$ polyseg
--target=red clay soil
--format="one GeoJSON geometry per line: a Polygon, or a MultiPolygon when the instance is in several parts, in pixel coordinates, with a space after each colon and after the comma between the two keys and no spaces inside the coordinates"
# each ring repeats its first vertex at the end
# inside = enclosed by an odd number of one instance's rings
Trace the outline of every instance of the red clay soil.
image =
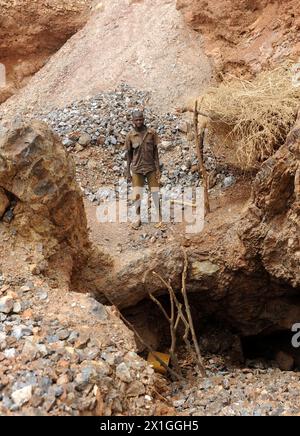
{"type": "Polygon", "coordinates": [[[300,54],[299,32],[300,28],[299,1],[295,0],[242,0],[221,0],[217,1],[211,0],[177,0],[177,9],[182,12],[187,23],[195,30],[199,31],[205,38],[206,52],[213,60],[217,70],[223,73],[230,72],[230,73],[251,75],[265,68],[289,58],[298,61],[300,54]]]}

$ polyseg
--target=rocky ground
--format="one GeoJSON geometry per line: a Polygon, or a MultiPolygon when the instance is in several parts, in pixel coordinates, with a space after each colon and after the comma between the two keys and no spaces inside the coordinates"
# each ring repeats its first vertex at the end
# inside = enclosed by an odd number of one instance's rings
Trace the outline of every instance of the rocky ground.
{"type": "MultiPolygon", "coordinates": [[[[58,287],[56,282],[47,279],[37,270],[31,268],[28,244],[21,244],[21,252],[14,245],[16,232],[13,221],[5,220],[0,226],[3,247],[0,254],[1,275],[0,286],[0,414],[5,415],[46,415],[110,414],[231,415],[297,415],[300,411],[300,405],[297,394],[298,373],[280,371],[276,362],[250,361],[235,367],[228,359],[203,351],[208,377],[202,380],[195,370],[194,361],[190,360],[185,349],[181,353],[186,380],[182,383],[168,381],[153,374],[153,370],[137,354],[133,336],[119,319],[116,309],[103,306],[90,296],[71,292],[69,287],[58,287]]],[[[150,225],[137,232],[130,232],[127,227],[97,226],[93,224],[91,208],[101,203],[107,196],[103,194],[108,184],[113,186],[124,173],[124,138],[131,125],[128,111],[137,105],[146,105],[148,95],[124,84],[114,92],[98,94],[96,97],[76,102],[62,109],[40,112],[36,116],[45,121],[59,134],[68,153],[75,158],[77,179],[85,196],[85,203],[92,242],[115,254],[119,251],[120,262],[125,250],[126,262],[130,261],[130,250],[144,251],[147,246],[158,240],[162,244],[179,239],[179,232],[170,225],[156,237],[156,230],[150,225]]],[[[161,151],[164,190],[171,190],[178,184],[198,186],[201,182],[194,168],[197,162],[192,145],[193,140],[187,120],[178,114],[158,115],[147,107],[146,113],[148,124],[156,128],[162,138],[161,151]]],[[[226,202],[223,194],[233,188],[236,180],[231,170],[214,155],[212,147],[207,142],[205,152],[206,165],[214,175],[210,193],[215,200],[226,202]]],[[[220,229],[224,223],[225,207],[222,207],[222,216],[215,227],[220,229]]],[[[226,210],[232,215],[232,202],[226,210]]],[[[27,191],[23,194],[26,205],[27,191]]],[[[207,338],[212,343],[214,338],[207,338]]]]}
{"type": "MultiPolygon", "coordinates": [[[[254,416],[299,415],[300,403],[298,393],[299,373],[281,371],[275,361],[266,361],[262,359],[248,360],[242,365],[234,365],[227,356],[216,355],[203,350],[207,378],[202,379],[197,372],[194,359],[183,347],[178,351],[185,378],[184,382],[171,382],[160,376],[155,376],[152,369],[136,354],[132,334],[125,330],[115,309],[103,306],[89,296],[72,293],[61,289],[52,289],[42,277],[19,274],[12,276],[0,274],[0,360],[1,364],[0,387],[0,415],[49,415],[133,415],[216,416],[254,416]]],[[[211,345],[216,338],[207,334],[204,341],[200,339],[201,348],[208,340],[211,345]]]]}
{"type": "MultiPolygon", "coordinates": [[[[90,201],[99,202],[105,196],[103,185],[112,186],[119,183],[119,179],[126,175],[126,153],[124,145],[126,135],[132,129],[131,114],[132,110],[137,107],[145,107],[146,124],[156,129],[161,140],[159,150],[162,167],[162,174],[163,194],[179,186],[200,186],[201,182],[199,178],[198,165],[194,143],[193,130],[189,119],[175,113],[159,114],[148,107],[149,93],[135,89],[124,83],[114,91],[100,94],[92,98],[73,103],[64,108],[37,114],[39,118],[47,123],[53,130],[59,134],[65,147],[75,159],[77,166],[77,181],[83,188],[85,194],[90,201]]],[[[205,150],[205,163],[211,175],[211,188],[217,184],[225,189],[235,183],[235,179],[230,172],[214,154],[208,143],[205,150]]]]}
{"type": "MultiPolygon", "coordinates": [[[[187,236],[179,223],[170,222],[162,230],[146,223],[136,232],[126,223],[100,224],[96,217],[96,207],[111,199],[116,185],[124,192],[125,155],[124,138],[131,127],[130,110],[137,106],[145,106],[147,123],[157,130],[161,139],[162,193],[167,198],[179,198],[175,187],[200,186],[191,117],[176,110],[197,98],[220,73],[251,76],[288,58],[297,62],[300,55],[298,1],[252,1],[150,0],[56,1],[1,0],[0,61],[6,68],[8,85],[0,90],[0,122],[16,116],[42,119],[59,135],[64,147],[41,123],[15,124],[9,136],[1,124],[0,208],[0,415],[192,415],[300,415],[298,357],[277,342],[274,355],[267,359],[264,348],[259,359],[242,354],[241,342],[246,336],[262,334],[267,326],[274,332],[289,329],[295,320],[299,321],[299,305],[295,290],[299,283],[297,226],[299,222],[299,120],[285,144],[261,169],[256,179],[239,173],[225,158],[233,152],[207,137],[205,143],[205,164],[210,174],[211,214],[206,218],[206,230],[193,239],[187,236]],[[133,334],[121,320],[117,308],[101,305],[103,288],[159,351],[167,352],[168,325],[161,323],[162,315],[149,311],[147,288],[142,281],[146,265],[169,279],[177,278],[180,288],[182,267],[181,244],[189,250],[190,262],[190,300],[208,311],[206,315],[231,322],[244,338],[222,329],[217,335],[211,332],[196,304],[192,304],[207,376],[200,378],[194,358],[183,346],[178,351],[185,380],[180,382],[156,374],[146,361],[147,352],[138,348],[133,334]],[[76,165],[76,179],[81,192],[74,181],[73,158],[76,165]]],[[[162,293],[166,290],[149,279],[152,290],[162,293]]]]}
{"type": "Polygon", "coordinates": [[[226,363],[226,359],[216,356],[207,357],[208,378],[199,380],[191,370],[189,375],[190,379],[186,384],[174,383],[166,397],[176,409],[178,414],[197,416],[296,416],[300,415],[299,386],[300,373],[296,372],[284,372],[279,369],[275,362],[255,361],[248,361],[243,368],[235,367],[231,364],[226,363]]]}
{"type": "Polygon", "coordinates": [[[70,415],[153,414],[154,410],[153,386],[154,372],[134,351],[135,347],[132,334],[124,330],[124,326],[113,308],[104,307],[89,296],[65,292],[51,287],[42,279],[33,276],[27,281],[21,276],[8,277],[0,274],[0,360],[1,364],[0,383],[0,415],[70,415]]]}

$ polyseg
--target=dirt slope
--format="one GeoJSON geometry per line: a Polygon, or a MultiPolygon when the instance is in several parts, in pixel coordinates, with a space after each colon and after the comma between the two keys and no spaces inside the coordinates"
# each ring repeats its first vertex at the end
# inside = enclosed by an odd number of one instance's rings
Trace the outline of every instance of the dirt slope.
{"type": "Polygon", "coordinates": [[[223,72],[245,73],[252,74],[270,65],[281,61],[287,58],[298,60],[300,56],[299,32],[300,26],[299,5],[297,0],[290,0],[286,1],[280,0],[221,0],[217,2],[210,0],[177,0],[177,9],[182,12],[187,23],[194,29],[200,32],[205,38],[206,51],[211,57],[217,69],[223,72]]]}
{"type": "Polygon", "coordinates": [[[93,95],[100,91],[113,88],[123,81],[138,88],[153,91],[154,95],[153,99],[157,106],[169,109],[171,105],[176,105],[188,96],[197,95],[201,89],[212,78],[209,62],[201,47],[202,37],[187,27],[180,13],[176,10],[175,2],[167,0],[147,0],[138,3],[125,0],[111,1],[105,0],[102,7],[96,8],[91,19],[85,27],[67,42],[64,46],[31,81],[29,85],[8,103],[8,107],[20,110],[39,107],[63,105],[76,99],[93,95]]]}
{"type": "Polygon", "coordinates": [[[44,65],[51,55],[57,51],[64,43],[86,23],[90,10],[90,6],[93,0],[66,0],[62,1],[54,0],[50,2],[43,0],[36,1],[28,0],[0,0],[1,13],[0,22],[0,63],[5,65],[7,76],[7,86],[2,89],[0,83],[0,103],[4,101],[18,89],[26,84],[31,76],[35,73],[44,65]]]}

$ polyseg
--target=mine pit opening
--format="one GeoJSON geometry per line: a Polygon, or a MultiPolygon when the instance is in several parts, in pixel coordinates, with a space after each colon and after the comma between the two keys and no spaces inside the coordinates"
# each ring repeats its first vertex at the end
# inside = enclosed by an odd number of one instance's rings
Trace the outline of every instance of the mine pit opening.
{"type": "MultiPolygon", "coordinates": [[[[219,318],[216,314],[201,312],[203,308],[203,302],[197,305],[197,295],[193,294],[191,300],[191,308],[194,325],[202,355],[205,363],[215,358],[220,358],[218,371],[223,364],[223,369],[240,368],[258,370],[266,370],[270,368],[277,368],[283,371],[300,371],[300,338],[298,338],[299,348],[294,347],[292,341],[296,334],[289,330],[283,330],[250,336],[244,336],[225,320],[219,318]]],[[[149,299],[145,299],[135,306],[122,310],[122,314],[137,331],[143,339],[155,351],[169,355],[169,348],[171,343],[170,326],[158,306],[149,299]]],[[[180,364],[188,360],[188,351],[183,339],[183,325],[180,325],[177,346],[177,354],[180,364]]],[[[149,350],[136,339],[138,354],[147,361],[149,350]]],[[[170,306],[169,297],[165,295],[158,298],[165,310],[170,314],[170,306]]]]}
{"type": "Polygon", "coordinates": [[[245,365],[251,367],[268,366],[278,368],[284,371],[300,371],[300,342],[295,333],[290,330],[280,330],[282,331],[273,332],[269,334],[243,337],[241,339],[242,348],[245,360],[245,365]]]}

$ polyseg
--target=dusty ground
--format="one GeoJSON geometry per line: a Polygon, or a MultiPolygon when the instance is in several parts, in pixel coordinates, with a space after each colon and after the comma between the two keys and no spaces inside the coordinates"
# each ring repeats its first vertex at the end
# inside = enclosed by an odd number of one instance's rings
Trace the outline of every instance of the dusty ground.
{"type": "MultiPolygon", "coordinates": [[[[178,242],[188,246],[192,237],[194,244],[197,244],[197,236],[186,233],[186,223],[164,223],[162,229],[164,230],[157,229],[155,223],[144,223],[139,230],[132,230],[130,223],[100,223],[97,219],[97,206],[86,199],[85,206],[91,239],[101,250],[114,257],[122,258],[122,253],[125,253],[127,263],[129,252],[138,256],[138,250],[142,250],[151,247],[155,249],[167,244],[178,242]]],[[[238,193],[235,188],[221,189],[216,189],[211,191],[211,213],[206,217],[204,230],[207,237],[207,244],[210,245],[209,236],[214,237],[215,232],[230,222],[232,225],[239,220],[248,202],[250,193],[249,187],[250,183],[241,179],[237,182],[239,187],[238,193]]]]}

